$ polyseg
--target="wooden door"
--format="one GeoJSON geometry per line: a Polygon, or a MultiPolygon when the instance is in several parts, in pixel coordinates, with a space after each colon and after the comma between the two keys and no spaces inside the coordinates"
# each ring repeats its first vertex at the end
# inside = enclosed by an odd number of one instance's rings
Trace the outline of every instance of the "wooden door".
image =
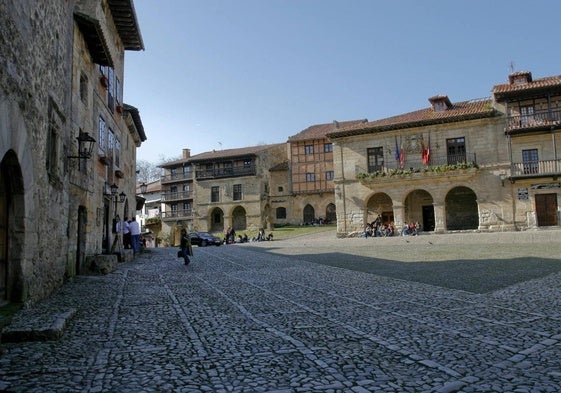
{"type": "Polygon", "coordinates": [[[558,224],[557,213],[558,207],[557,198],[557,194],[535,194],[536,207],[537,225],[540,226],[554,226],[558,224]]]}

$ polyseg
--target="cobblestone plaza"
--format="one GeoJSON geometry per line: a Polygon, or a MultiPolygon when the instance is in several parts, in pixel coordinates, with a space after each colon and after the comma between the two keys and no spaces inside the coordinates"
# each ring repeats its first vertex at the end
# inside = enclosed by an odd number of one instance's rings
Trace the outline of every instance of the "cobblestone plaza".
{"type": "Polygon", "coordinates": [[[196,249],[191,265],[185,267],[172,248],[155,249],[140,255],[134,262],[121,264],[118,270],[106,276],[78,276],[49,299],[19,313],[8,329],[38,330],[64,320],[63,336],[58,340],[3,344],[0,359],[0,391],[25,392],[410,392],[558,392],[561,385],[561,272],[559,231],[551,231],[544,239],[531,238],[526,245],[529,252],[521,255],[525,242],[502,235],[478,235],[466,242],[458,235],[426,235],[415,238],[375,239],[334,239],[333,234],[319,239],[286,240],[196,249]],[[432,275],[421,267],[399,279],[399,266],[422,260],[453,262],[445,254],[470,255],[479,263],[498,263],[487,255],[493,251],[503,266],[517,266],[503,276],[524,278],[504,286],[493,277],[493,290],[470,291],[454,288],[455,282],[483,280],[472,272],[451,270],[449,275],[463,275],[465,280],[429,284],[413,278],[432,275]],[[394,277],[359,270],[357,263],[395,264],[394,277]],[[529,278],[520,272],[520,259],[541,272],[529,278]],[[331,265],[336,261],[355,265],[354,271],[331,265]]]}

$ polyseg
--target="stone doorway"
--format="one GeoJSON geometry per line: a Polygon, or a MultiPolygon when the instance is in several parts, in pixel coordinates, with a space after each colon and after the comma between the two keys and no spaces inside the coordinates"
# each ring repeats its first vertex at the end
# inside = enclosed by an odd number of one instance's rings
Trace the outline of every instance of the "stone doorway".
{"type": "Polygon", "coordinates": [[[11,150],[5,154],[0,163],[0,304],[7,302],[22,302],[24,295],[24,290],[21,265],[23,253],[24,235],[24,223],[23,178],[20,165],[16,153],[11,150]]]}

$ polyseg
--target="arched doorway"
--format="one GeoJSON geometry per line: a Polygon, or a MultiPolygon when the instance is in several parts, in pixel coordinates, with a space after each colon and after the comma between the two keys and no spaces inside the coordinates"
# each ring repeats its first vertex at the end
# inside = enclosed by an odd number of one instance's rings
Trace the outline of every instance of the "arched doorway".
{"type": "Polygon", "coordinates": [[[407,195],[404,204],[404,219],[405,223],[413,222],[421,224],[421,230],[426,231],[434,231],[435,224],[434,211],[434,201],[431,195],[426,190],[414,190],[407,195]]]}
{"type": "Polygon", "coordinates": [[[326,221],[329,223],[335,223],[337,219],[336,214],[336,208],[335,204],[331,203],[327,205],[326,210],[326,221]]]}
{"type": "Polygon", "coordinates": [[[462,186],[451,189],[447,194],[445,199],[446,221],[448,230],[464,230],[477,229],[479,225],[478,207],[476,194],[469,188],[462,186]]]}
{"type": "Polygon", "coordinates": [[[394,221],[393,207],[393,203],[391,198],[387,194],[383,193],[376,193],[370,197],[366,205],[365,219],[364,223],[370,223],[376,220],[377,217],[380,216],[383,224],[388,224],[394,221]]]}
{"type": "Polygon", "coordinates": [[[242,206],[238,206],[233,210],[232,215],[232,228],[237,231],[240,230],[245,230],[247,227],[246,216],[246,212],[245,210],[242,206]]]}
{"type": "Polygon", "coordinates": [[[309,204],[308,204],[304,207],[303,212],[303,221],[305,225],[310,225],[314,222],[315,218],[315,211],[313,207],[309,204]]]}
{"type": "Polygon", "coordinates": [[[24,225],[23,219],[25,215],[23,199],[23,178],[20,165],[16,153],[10,150],[5,155],[0,163],[0,304],[7,301],[19,302],[23,300],[24,291],[21,268],[21,260],[23,256],[24,233],[23,229],[24,225]],[[10,230],[10,228],[20,228],[20,230],[10,230]]]}
{"type": "Polygon", "coordinates": [[[210,232],[223,232],[224,230],[224,214],[221,208],[216,208],[211,211],[210,216],[210,224],[209,228],[210,232]]]}
{"type": "Polygon", "coordinates": [[[81,274],[81,273],[85,264],[86,234],[87,211],[84,206],[80,206],[78,210],[77,240],[76,258],[75,275],[81,274]]]}

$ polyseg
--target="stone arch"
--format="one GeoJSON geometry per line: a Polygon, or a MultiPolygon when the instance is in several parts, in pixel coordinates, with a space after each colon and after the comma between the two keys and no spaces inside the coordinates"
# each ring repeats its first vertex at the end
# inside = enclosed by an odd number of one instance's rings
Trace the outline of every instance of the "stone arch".
{"type": "Polygon", "coordinates": [[[379,214],[380,215],[383,223],[386,224],[394,221],[393,206],[393,202],[391,198],[388,194],[379,192],[371,195],[366,204],[366,210],[364,214],[364,224],[374,222],[379,214]]]}
{"type": "Polygon", "coordinates": [[[447,230],[464,230],[477,229],[479,225],[479,221],[477,197],[473,190],[464,186],[459,186],[451,189],[447,194],[445,198],[445,206],[447,230]]]}
{"type": "Polygon", "coordinates": [[[209,223],[208,227],[210,232],[223,232],[224,230],[225,223],[224,222],[224,213],[222,209],[218,207],[215,207],[215,208],[211,210],[209,215],[208,217],[209,223]]]}
{"type": "Polygon", "coordinates": [[[404,204],[404,223],[415,222],[420,224],[420,229],[424,231],[434,231],[435,224],[434,209],[434,200],[430,193],[422,189],[418,189],[410,192],[405,199],[404,204]]]}
{"type": "Polygon", "coordinates": [[[11,149],[2,158],[0,165],[0,301],[21,302],[26,298],[25,292],[22,265],[24,258],[23,254],[24,234],[24,222],[25,212],[23,178],[21,167],[15,152],[11,149]]]}
{"type": "Polygon", "coordinates": [[[232,214],[232,227],[235,231],[248,229],[247,228],[247,214],[245,209],[241,206],[237,206],[233,209],[232,214]]]}
{"type": "Polygon", "coordinates": [[[314,222],[315,218],[315,209],[309,204],[308,204],[304,207],[303,212],[303,223],[306,225],[310,225],[314,222]]]}

